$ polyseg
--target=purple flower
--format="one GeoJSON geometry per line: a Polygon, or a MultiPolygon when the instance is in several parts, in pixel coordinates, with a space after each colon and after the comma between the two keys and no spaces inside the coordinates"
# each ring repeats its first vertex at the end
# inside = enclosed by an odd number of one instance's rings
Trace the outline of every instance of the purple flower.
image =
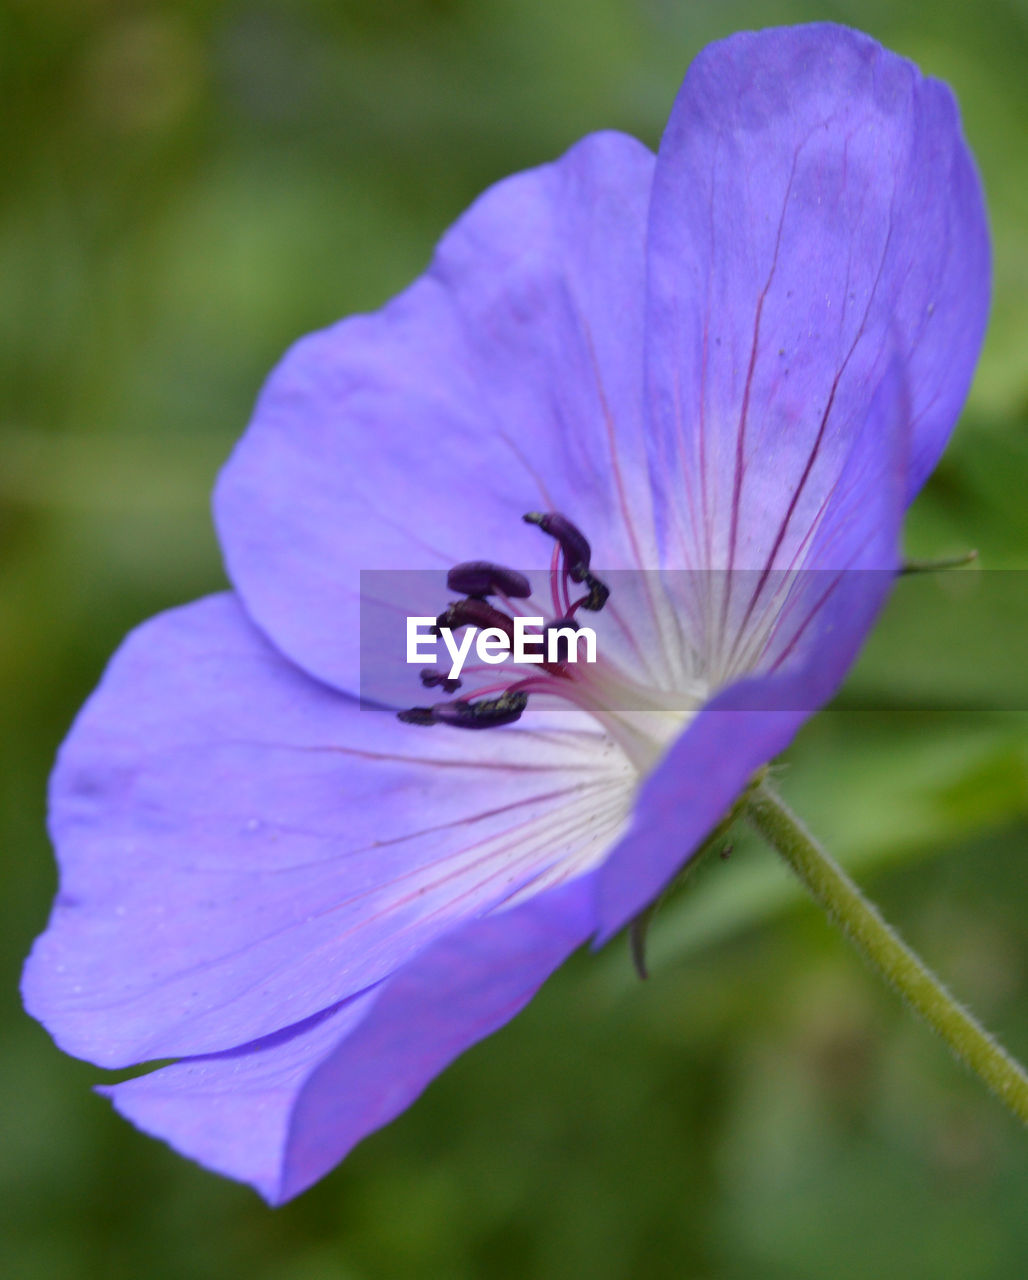
{"type": "Polygon", "coordinates": [[[986,321],[990,253],[979,186],[949,91],[864,36],[830,24],[737,35],[702,52],[682,85],[657,157],[628,136],[591,135],[557,161],[489,189],[445,237],[427,273],[378,314],[351,318],[296,345],[273,375],[217,488],[216,518],[234,590],[155,618],[127,639],[64,743],[52,783],[52,832],[62,868],[58,902],[25,970],[25,1001],[64,1049],[107,1068],[176,1057],[178,1063],[103,1090],[125,1116],[194,1158],[282,1202],[320,1178],[361,1138],[399,1113],[457,1053],[506,1022],[575,947],[610,936],[654,899],[761,766],[835,690],[873,620],[897,566],[901,515],[942,452],[968,387],[986,321]],[[414,691],[409,667],[375,671],[394,710],[359,706],[361,570],[406,570],[437,584],[454,622],[512,617],[530,584],[551,622],[587,610],[608,644],[604,664],[572,670],[558,661],[530,673],[414,691]]]}

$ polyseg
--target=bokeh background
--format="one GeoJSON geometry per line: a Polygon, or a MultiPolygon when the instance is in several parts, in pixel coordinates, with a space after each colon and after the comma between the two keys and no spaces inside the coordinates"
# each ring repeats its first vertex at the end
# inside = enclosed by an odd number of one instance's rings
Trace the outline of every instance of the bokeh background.
{"type": "Polygon", "coordinates": [[[827,17],[862,27],[954,85],[985,180],[996,245],[995,303],[987,346],[959,434],[909,520],[909,550],[925,556],[978,547],[983,569],[902,583],[861,665],[835,704],[801,735],[781,771],[785,793],[934,966],[1023,1059],[1028,1053],[1028,751],[1023,570],[1028,568],[1028,176],[1028,3],[870,0],[814,4],[669,0],[298,0],[132,4],[109,0],[9,0],[0,7],[0,715],[0,856],[3,860],[0,1007],[0,1273],[19,1279],[248,1277],[257,1280],[506,1277],[1020,1280],[1028,1253],[1028,1137],[906,1012],[794,889],[772,854],[743,837],[656,921],[649,982],[634,979],[623,943],[571,962],[520,1019],[451,1068],[400,1121],[368,1140],[319,1187],[278,1212],[134,1131],[89,1090],[103,1073],[62,1056],[18,1006],[20,961],[45,920],[56,877],[43,830],[45,781],[56,746],[124,631],[151,613],[225,585],[207,506],[210,487],[270,367],[293,338],[353,310],[375,308],[422,269],[439,234],[489,181],[553,157],[586,131],[613,125],[656,144],[678,82],[704,42],[743,27],[827,17]]]}

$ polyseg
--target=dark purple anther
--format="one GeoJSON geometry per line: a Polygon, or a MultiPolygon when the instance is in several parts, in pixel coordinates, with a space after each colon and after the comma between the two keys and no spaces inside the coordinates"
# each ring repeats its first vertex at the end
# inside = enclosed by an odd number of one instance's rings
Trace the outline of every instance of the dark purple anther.
{"type": "Polygon", "coordinates": [[[437,722],[433,708],[427,707],[415,707],[397,713],[397,717],[401,722],[411,724],[423,726],[430,726],[437,722]]]}
{"type": "Polygon", "coordinates": [[[422,726],[445,724],[458,728],[480,730],[509,724],[518,720],[527,706],[528,694],[508,691],[494,698],[482,699],[476,702],[461,699],[437,704],[429,708],[417,707],[396,713],[401,722],[422,726]]]}
{"type": "MultiPolygon", "coordinates": [[[[550,650],[550,633],[563,629],[570,629],[577,633],[579,629],[579,625],[573,617],[562,617],[548,624],[544,630],[544,652],[548,661],[550,650]]],[[[557,636],[556,641],[556,662],[561,664],[568,663],[570,655],[571,641],[567,636],[557,636]]]]}
{"type": "Polygon", "coordinates": [[[580,601],[580,607],[589,611],[598,611],[603,608],[610,595],[610,588],[599,579],[588,573],[584,576],[584,581],[588,589],[588,594],[580,601]]]}
{"type": "Polygon", "coordinates": [[[443,628],[454,630],[464,626],[472,626],[483,628],[495,627],[500,629],[513,641],[514,625],[511,618],[486,602],[473,597],[453,603],[437,617],[435,627],[437,632],[443,628]]]}
{"type": "Polygon", "coordinates": [[[508,691],[495,698],[482,699],[476,702],[461,700],[439,704],[431,709],[437,722],[460,728],[479,730],[510,724],[518,720],[527,706],[528,694],[508,691]]]}
{"type": "Polygon", "coordinates": [[[586,580],[591,559],[591,548],[589,542],[576,526],[565,517],[555,512],[543,513],[534,512],[526,514],[523,518],[526,523],[535,524],[559,543],[564,554],[571,580],[581,582],[586,580]]]}
{"type": "Polygon", "coordinates": [[[422,668],[419,674],[422,685],[426,688],[441,687],[444,692],[448,694],[460,688],[462,683],[461,679],[451,678],[432,668],[422,668]]]}
{"type": "Polygon", "coordinates": [[[485,561],[471,561],[455,565],[447,574],[447,584],[449,589],[471,597],[483,597],[493,594],[501,594],[510,598],[528,598],[531,594],[531,586],[527,578],[517,571],[485,561]]]}

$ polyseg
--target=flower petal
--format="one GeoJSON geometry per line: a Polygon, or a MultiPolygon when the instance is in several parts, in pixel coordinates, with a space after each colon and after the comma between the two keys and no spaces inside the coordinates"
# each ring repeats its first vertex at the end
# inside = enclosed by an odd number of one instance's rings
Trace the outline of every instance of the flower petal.
{"type": "Polygon", "coordinates": [[[901,357],[909,389],[912,434],[906,498],[912,497],[939,456],[964,400],[983,335],[988,302],[989,250],[980,188],[949,90],[859,33],[829,24],[738,34],[703,51],[691,66],[665,132],[654,177],[649,246],[649,376],[655,411],[654,448],[680,497],[676,518],[662,531],[668,558],[694,568],[784,569],[803,563],[810,537],[890,358],[901,357]]]}
{"type": "Polygon", "coordinates": [[[192,1057],[112,1086],[97,1086],[97,1092],[110,1098],[119,1113],[143,1130],[168,1142],[175,1150],[217,1172],[252,1185],[269,1201],[275,1202],[281,1185],[283,1157],[289,1138],[291,1113],[308,1077],[360,1023],[374,1005],[381,989],[377,986],[337,1007],[261,1040],[222,1053],[192,1057]]]}
{"type": "Polygon", "coordinates": [[[586,877],[497,915],[465,925],[438,942],[379,987],[287,1033],[227,1054],[190,1059],[104,1090],[125,1117],[213,1169],[253,1185],[269,1202],[280,1203],[300,1193],[337,1164],[358,1141],[396,1116],[420,1094],[431,1079],[466,1048],[501,1027],[527,1003],[550,973],[587,938],[592,926],[591,885],[586,877]]]}
{"type": "MultiPolygon", "coordinates": [[[[700,712],[640,788],[630,829],[598,871],[599,943],[607,939],[651,902],[690,858],[746,787],[754,772],[785,749],[803,723],[833,695],[856,656],[893,583],[908,474],[909,405],[901,362],[893,359],[843,465],[828,514],[820,524],[812,546],[812,568],[788,578],[781,604],[761,603],[776,620],[756,664],[757,675],[728,685],[700,712]]],[[[773,596],[775,580],[758,575],[757,582],[773,596]]]]}
{"type": "Polygon", "coordinates": [[[426,275],[376,315],[354,317],[303,340],[286,356],[260,397],[253,421],[221,476],[214,505],[229,573],[251,616],[281,650],[313,674],[351,692],[358,691],[359,569],[447,569],[458,562],[482,558],[525,569],[549,564],[549,541],[520,521],[523,513],[540,508],[561,510],[585,530],[602,530],[605,567],[636,565],[653,538],[642,428],[642,343],[645,221],[654,156],[634,139],[611,133],[589,136],[557,162],[510,178],[487,191],[445,236],[426,275]]]}
{"type": "Polygon", "coordinates": [[[511,727],[484,735],[402,725],[391,714],[371,712],[302,674],[264,641],[232,597],[222,595],[159,617],[128,638],[63,747],[52,785],[52,831],[61,866],[61,887],[50,924],[30,958],[24,980],[25,1002],[66,1050],[106,1066],[225,1050],[289,1027],[374,984],[462,922],[577,874],[597,860],[625,823],[634,779],[627,764],[590,722],[576,713],[563,717],[564,730],[511,727]]]}

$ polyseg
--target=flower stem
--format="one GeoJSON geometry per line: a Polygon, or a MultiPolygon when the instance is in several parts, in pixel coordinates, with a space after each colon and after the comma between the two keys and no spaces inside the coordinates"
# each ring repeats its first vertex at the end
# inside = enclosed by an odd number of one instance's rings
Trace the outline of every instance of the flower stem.
{"type": "Polygon", "coordinates": [[[1028,1074],[980,1025],[892,929],[844,871],[817,842],[764,780],[750,791],[746,814],[751,823],[775,848],[813,896],[862,953],[919,1016],[933,1028],[953,1051],[1022,1121],[1028,1124],[1028,1074]]]}

